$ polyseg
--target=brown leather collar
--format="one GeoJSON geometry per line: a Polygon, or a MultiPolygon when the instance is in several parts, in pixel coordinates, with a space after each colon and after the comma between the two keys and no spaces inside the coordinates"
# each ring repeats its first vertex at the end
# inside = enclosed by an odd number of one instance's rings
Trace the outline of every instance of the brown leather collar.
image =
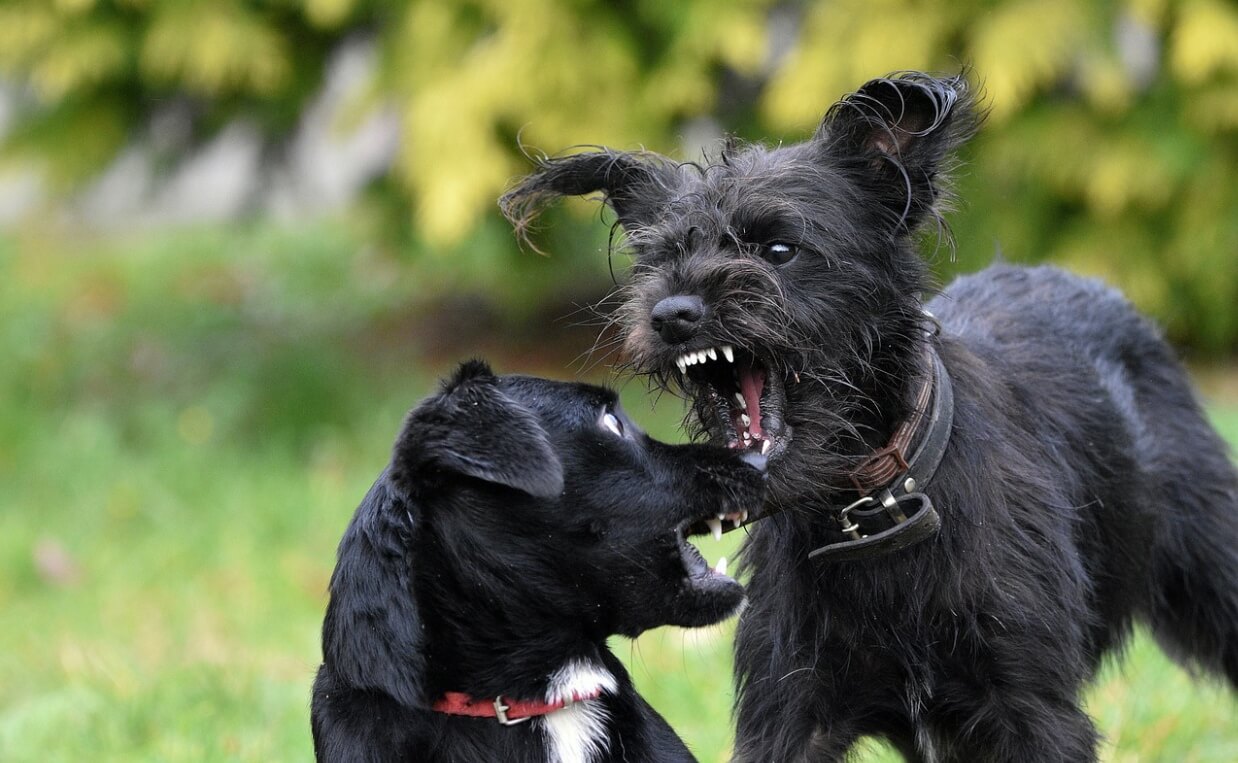
{"type": "Polygon", "coordinates": [[[934,360],[931,356],[933,350],[927,350],[925,369],[911,414],[900,423],[885,446],[873,452],[861,462],[849,476],[851,485],[859,496],[867,496],[879,488],[885,487],[901,473],[908,471],[908,452],[913,442],[923,439],[922,430],[928,420],[929,407],[933,396],[934,380],[934,360]]]}
{"type": "MultiPolygon", "coordinates": [[[[932,332],[927,335],[923,350],[923,371],[911,412],[895,429],[886,445],[865,457],[847,477],[851,484],[840,488],[845,491],[854,490],[859,499],[836,507],[835,519],[846,539],[828,544],[811,552],[809,558],[833,561],[850,560],[882,555],[920,542],[934,536],[940,528],[940,518],[928,496],[921,492],[934,475],[947,447],[952,429],[954,405],[950,376],[936,351],[932,332]]],[[[783,507],[771,507],[743,524],[749,524],[779,512],[783,507]]],[[[742,525],[722,529],[727,532],[742,525]]]]}
{"type": "Polygon", "coordinates": [[[941,518],[928,495],[923,492],[943,459],[952,432],[954,405],[952,381],[931,341],[925,344],[925,371],[912,413],[897,427],[888,444],[865,459],[851,475],[851,481],[860,498],[839,509],[836,520],[845,539],[828,543],[809,553],[809,558],[820,561],[849,561],[885,555],[933,538],[941,528],[941,518]]]}

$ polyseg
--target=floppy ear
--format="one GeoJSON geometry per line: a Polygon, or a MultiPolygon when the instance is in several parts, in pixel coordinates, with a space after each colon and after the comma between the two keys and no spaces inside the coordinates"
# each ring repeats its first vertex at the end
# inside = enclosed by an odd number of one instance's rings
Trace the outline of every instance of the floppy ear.
{"type": "Polygon", "coordinates": [[[962,75],[938,79],[922,73],[907,73],[900,76],[872,80],[833,106],[823,119],[814,139],[834,158],[852,167],[859,182],[870,190],[907,229],[913,228],[943,195],[941,184],[951,152],[973,135],[980,121],[967,83],[962,75]]]}
{"type": "Polygon", "coordinates": [[[406,706],[419,707],[426,705],[422,680],[425,673],[425,656],[422,650],[422,626],[412,593],[411,545],[413,509],[384,473],[367,494],[340,543],[336,568],[330,582],[330,599],[324,619],[322,637],[324,663],[343,683],[351,687],[384,692],[406,706]]]}
{"type": "Polygon", "coordinates": [[[462,365],[437,395],[416,408],[408,416],[394,447],[391,470],[393,482],[410,495],[416,495],[419,480],[434,480],[445,471],[512,488],[540,498],[552,498],[561,494],[563,487],[562,465],[537,417],[527,408],[503,392],[489,367],[481,361],[471,361],[462,365]]]}
{"type": "Polygon", "coordinates": [[[659,210],[672,196],[677,177],[676,165],[664,157],[651,153],[630,153],[604,149],[565,157],[543,159],[535,172],[524,179],[500,199],[500,209],[512,224],[519,238],[526,241],[529,225],[545,206],[559,197],[569,195],[584,195],[599,191],[603,192],[603,200],[616,214],[621,225],[628,230],[651,223],[657,216],[659,210]]]}

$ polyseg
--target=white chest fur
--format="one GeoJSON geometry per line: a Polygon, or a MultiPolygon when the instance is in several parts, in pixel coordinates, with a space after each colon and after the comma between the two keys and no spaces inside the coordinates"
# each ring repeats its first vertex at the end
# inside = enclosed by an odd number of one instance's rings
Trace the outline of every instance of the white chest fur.
{"type": "MultiPolygon", "coordinates": [[[[606,730],[607,718],[606,709],[599,700],[588,700],[574,703],[539,719],[546,734],[549,750],[547,763],[590,763],[607,750],[608,742],[606,730]]],[[[618,688],[614,676],[600,666],[585,662],[573,661],[566,664],[550,677],[546,702],[569,701],[574,697],[594,693],[600,686],[604,693],[613,693],[618,688]]]]}

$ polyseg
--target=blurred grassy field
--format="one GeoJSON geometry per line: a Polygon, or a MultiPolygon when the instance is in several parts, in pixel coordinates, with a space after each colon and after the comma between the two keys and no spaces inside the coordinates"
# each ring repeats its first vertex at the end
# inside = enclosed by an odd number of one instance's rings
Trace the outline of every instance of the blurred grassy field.
{"type": "MultiPolygon", "coordinates": [[[[327,225],[304,230],[195,231],[107,245],[27,237],[0,239],[0,490],[0,761],[295,761],[311,759],[307,691],[318,660],[318,630],[336,543],[357,502],[382,466],[402,413],[424,393],[446,361],[424,363],[413,345],[417,322],[406,310],[423,288],[397,263],[355,246],[346,231],[327,225]]],[[[1142,637],[1123,666],[1110,666],[1088,698],[1108,738],[1106,758],[1115,761],[1238,761],[1238,705],[1225,691],[1190,681],[1142,637]]],[[[647,695],[706,761],[725,760],[729,743],[731,625],[695,632],[663,629],[633,642],[615,641],[647,695]]],[[[653,412],[641,389],[628,384],[624,404],[658,436],[673,437],[676,412],[669,401],[653,412]]],[[[567,375],[562,363],[508,348],[498,364],[503,369],[567,375]]],[[[1238,408],[1220,405],[1214,415],[1231,441],[1238,441],[1238,408]]],[[[863,760],[893,759],[875,744],[863,760]]],[[[711,561],[726,547],[710,542],[706,552],[711,561]]]]}

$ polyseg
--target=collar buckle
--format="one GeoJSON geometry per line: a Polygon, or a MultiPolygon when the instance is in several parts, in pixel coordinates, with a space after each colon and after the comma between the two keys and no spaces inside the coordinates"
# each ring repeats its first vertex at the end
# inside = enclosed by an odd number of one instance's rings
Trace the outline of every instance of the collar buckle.
{"type": "Polygon", "coordinates": [[[848,506],[840,516],[841,528],[851,539],[827,544],[810,552],[808,558],[823,561],[845,561],[869,558],[886,554],[917,544],[934,536],[940,528],[941,519],[928,496],[919,492],[908,492],[896,497],[888,490],[883,492],[881,501],[869,496],[848,506]],[[865,533],[861,523],[874,520],[881,514],[885,515],[886,528],[869,534],[865,533]]]}
{"type": "Polygon", "coordinates": [[[889,444],[866,459],[852,476],[854,487],[861,497],[841,510],[836,518],[846,539],[827,544],[810,552],[808,558],[826,561],[856,560],[884,555],[927,540],[938,533],[942,520],[928,496],[922,491],[935,473],[943,457],[951,435],[953,420],[953,395],[950,376],[931,344],[927,348],[929,371],[912,416],[900,425],[889,444]],[[920,442],[914,453],[906,459],[903,454],[917,436],[920,442]]]}
{"type": "Polygon", "coordinates": [[[508,718],[507,711],[512,708],[504,703],[501,695],[495,698],[493,705],[497,722],[501,725],[511,727],[528,721],[533,717],[528,715],[514,719],[508,718]]]}

